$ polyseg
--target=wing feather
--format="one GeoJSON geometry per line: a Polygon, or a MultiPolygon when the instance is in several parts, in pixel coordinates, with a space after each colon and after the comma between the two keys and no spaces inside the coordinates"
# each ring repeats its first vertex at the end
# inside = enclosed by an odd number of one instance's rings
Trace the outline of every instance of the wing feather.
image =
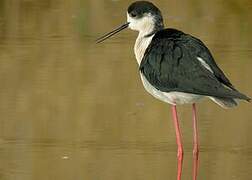
{"type": "Polygon", "coordinates": [[[236,98],[249,100],[249,98],[235,90],[231,83],[217,65],[212,57],[211,53],[201,41],[180,31],[173,29],[166,29],[159,32],[153,37],[152,41],[146,51],[140,65],[140,71],[153,86],[157,89],[166,92],[176,91],[223,98],[236,98]],[[213,71],[213,74],[203,66],[197,58],[197,57],[201,57],[210,67],[213,71]],[[224,84],[231,88],[226,88],[223,84],[224,84]]]}

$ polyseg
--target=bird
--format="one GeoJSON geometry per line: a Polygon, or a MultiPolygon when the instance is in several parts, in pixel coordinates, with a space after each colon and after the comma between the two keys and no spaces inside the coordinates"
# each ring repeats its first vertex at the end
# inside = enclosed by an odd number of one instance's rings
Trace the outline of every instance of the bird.
{"type": "Polygon", "coordinates": [[[146,91],[156,98],[166,103],[171,104],[172,113],[176,136],[177,150],[177,180],[181,180],[183,160],[183,149],[182,138],[177,111],[177,105],[188,104],[192,104],[193,124],[193,180],[197,180],[199,157],[199,147],[198,132],[196,112],[196,104],[200,99],[209,98],[223,108],[230,108],[238,105],[238,100],[244,100],[249,102],[251,99],[237,90],[216,63],[210,51],[204,43],[199,39],[180,30],[172,28],[165,28],[162,14],[159,8],[151,2],[147,1],[135,1],[128,6],[127,13],[127,21],[121,26],[97,39],[95,43],[100,43],[124,29],[128,28],[139,32],[134,47],[134,52],[139,68],[139,73],[144,87],[146,91]]]}

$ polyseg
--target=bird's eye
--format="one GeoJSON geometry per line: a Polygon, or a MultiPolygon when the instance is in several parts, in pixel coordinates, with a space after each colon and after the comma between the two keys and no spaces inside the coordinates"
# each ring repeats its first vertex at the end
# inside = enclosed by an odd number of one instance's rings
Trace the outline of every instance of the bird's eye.
{"type": "Polygon", "coordinates": [[[136,17],[137,16],[136,12],[131,12],[131,17],[136,17]]]}

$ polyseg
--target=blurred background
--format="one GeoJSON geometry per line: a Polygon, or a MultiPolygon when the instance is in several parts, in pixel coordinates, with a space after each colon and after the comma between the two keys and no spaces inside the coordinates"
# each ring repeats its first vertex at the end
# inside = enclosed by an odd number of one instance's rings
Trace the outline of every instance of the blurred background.
{"type": "MultiPolygon", "coordinates": [[[[94,43],[95,39],[126,21],[126,9],[132,1],[121,0],[0,0],[0,180],[119,180],[161,180],[176,179],[176,149],[175,134],[171,118],[170,106],[155,99],[144,90],[138,72],[138,67],[132,50],[137,33],[127,30],[99,45],[94,43]]],[[[201,39],[210,49],[219,65],[237,88],[252,97],[252,60],[252,0],[214,0],[210,1],[192,0],[157,0],[153,2],[162,10],[166,26],[180,29],[201,39]]],[[[210,180],[249,180],[252,176],[252,111],[251,104],[242,101],[237,108],[225,110],[208,100],[203,100],[198,106],[200,142],[200,158],[199,179],[210,180]]],[[[192,117],[190,105],[178,106],[185,151],[183,179],[191,179],[192,169],[192,117]]]]}

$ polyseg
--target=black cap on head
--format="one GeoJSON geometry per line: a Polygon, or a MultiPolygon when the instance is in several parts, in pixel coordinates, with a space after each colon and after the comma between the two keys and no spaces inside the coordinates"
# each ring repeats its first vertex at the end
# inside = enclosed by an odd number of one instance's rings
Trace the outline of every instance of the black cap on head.
{"type": "Polygon", "coordinates": [[[160,15],[161,17],[161,13],[160,11],[153,3],[146,1],[137,1],[133,3],[128,7],[128,14],[133,17],[141,17],[146,13],[150,13],[154,15],[160,15]]]}

